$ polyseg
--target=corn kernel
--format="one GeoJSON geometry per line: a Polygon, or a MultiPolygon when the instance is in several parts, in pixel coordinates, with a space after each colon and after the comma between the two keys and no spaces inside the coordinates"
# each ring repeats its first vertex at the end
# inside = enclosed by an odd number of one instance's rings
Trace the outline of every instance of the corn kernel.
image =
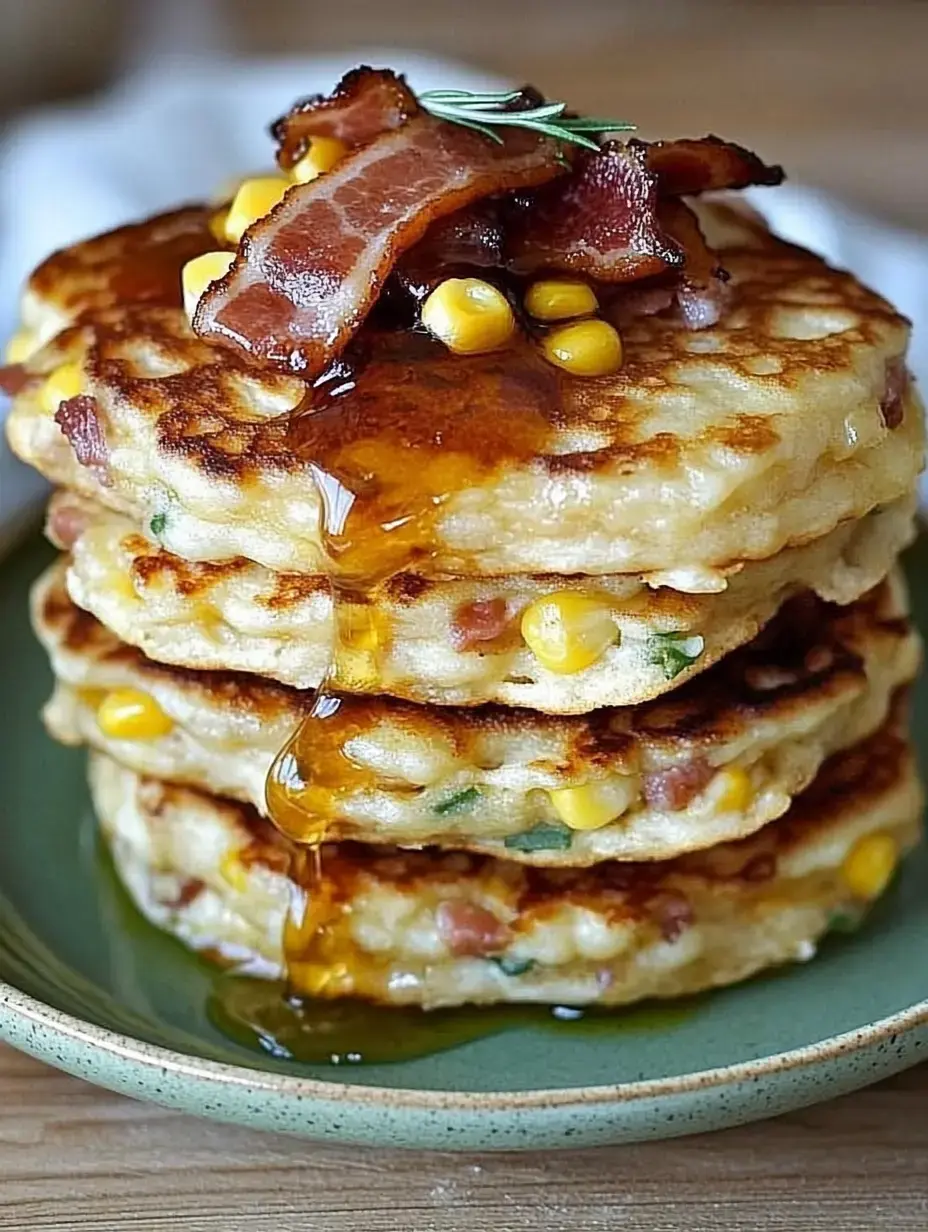
{"type": "Polygon", "coordinates": [[[227,226],[229,211],[226,207],[216,211],[211,215],[208,225],[211,233],[219,245],[227,243],[227,226]]]}
{"type": "Polygon", "coordinates": [[[203,254],[186,263],[182,272],[182,284],[185,309],[189,318],[193,318],[198,302],[210,283],[223,277],[229,270],[235,257],[234,253],[226,251],[216,251],[203,254]]]}
{"type": "Polygon", "coordinates": [[[505,344],[511,338],[515,328],[513,312],[505,296],[494,286],[478,278],[452,278],[442,282],[432,291],[423,304],[421,317],[423,325],[452,351],[461,354],[473,354],[491,351],[505,344]]]}
{"type": "Polygon", "coordinates": [[[609,824],[627,810],[637,794],[635,780],[628,776],[614,775],[606,779],[575,787],[548,791],[551,802],[561,821],[574,830],[587,831],[599,829],[609,824]]]}
{"type": "Polygon", "coordinates": [[[38,350],[38,340],[32,331],[23,328],[17,331],[8,341],[4,354],[4,361],[8,364],[23,364],[38,350]]]}
{"type": "Polygon", "coordinates": [[[574,674],[594,664],[609,646],[617,643],[618,633],[610,606],[599,597],[576,591],[560,591],[544,596],[532,602],[524,611],[521,621],[521,635],[540,663],[549,670],[561,674],[574,674]]]}
{"type": "Polygon", "coordinates": [[[622,366],[623,352],[621,340],[616,330],[604,320],[592,319],[577,322],[554,329],[547,334],[542,343],[543,354],[548,361],[574,375],[589,377],[603,376],[616,372],[622,366]]]}
{"type": "Polygon", "coordinates": [[[842,867],[844,880],[851,892],[857,897],[864,899],[875,899],[885,890],[896,868],[899,856],[898,845],[892,835],[884,832],[878,832],[861,837],[853,846],[845,858],[842,867]]]}
{"type": "Polygon", "coordinates": [[[559,279],[549,279],[536,281],[527,290],[524,301],[525,310],[533,317],[542,321],[555,321],[593,314],[598,308],[597,298],[592,288],[585,282],[559,279]]]}
{"type": "Polygon", "coordinates": [[[247,890],[248,878],[246,870],[239,856],[239,852],[235,849],[230,849],[220,859],[219,868],[220,874],[227,883],[238,893],[243,893],[247,890]]]}
{"type": "Polygon", "coordinates": [[[81,366],[75,363],[65,363],[53,371],[46,379],[39,393],[39,400],[43,409],[48,414],[53,415],[62,402],[80,394],[84,387],[84,376],[81,366]]]}
{"type": "Polygon", "coordinates": [[[309,150],[290,169],[289,173],[294,182],[301,183],[310,182],[323,173],[332,169],[348,152],[348,146],[336,138],[320,136],[311,139],[309,150]]]}
{"type": "Polygon", "coordinates": [[[132,688],[119,688],[108,693],[97,711],[97,722],[104,734],[114,739],[129,740],[140,740],[155,739],[172,731],[173,722],[162,710],[158,704],[148,693],[132,688]]]}
{"type": "Polygon", "coordinates": [[[240,186],[229,209],[226,224],[226,239],[232,243],[238,244],[244,233],[251,225],[271,211],[282,199],[291,184],[286,178],[273,176],[245,180],[240,186]]]}
{"type": "Polygon", "coordinates": [[[750,778],[746,771],[740,767],[729,767],[720,771],[716,777],[716,788],[715,805],[721,812],[742,811],[749,805],[753,797],[753,790],[750,778]]]}

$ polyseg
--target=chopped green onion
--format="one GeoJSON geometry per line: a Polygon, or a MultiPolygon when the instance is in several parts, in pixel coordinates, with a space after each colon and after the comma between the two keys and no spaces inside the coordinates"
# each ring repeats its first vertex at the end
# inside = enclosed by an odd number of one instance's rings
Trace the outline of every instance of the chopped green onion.
{"type": "Polygon", "coordinates": [[[572,844],[572,830],[564,824],[556,822],[543,822],[526,831],[508,836],[504,839],[504,845],[508,849],[526,853],[543,850],[568,850],[572,844]]]}
{"type": "Polygon", "coordinates": [[[471,786],[441,801],[434,806],[433,811],[437,816],[444,816],[461,813],[470,809],[480,797],[480,789],[471,786]]]}
{"type": "Polygon", "coordinates": [[[150,523],[150,530],[153,536],[160,537],[163,533],[166,527],[167,521],[167,513],[161,512],[152,517],[150,523]]]}
{"type": "Polygon", "coordinates": [[[497,965],[506,976],[519,976],[528,972],[535,966],[535,960],[528,958],[521,958],[503,955],[498,957],[491,957],[490,961],[497,965]]]}
{"type": "Polygon", "coordinates": [[[703,653],[705,646],[704,639],[698,635],[690,635],[680,632],[654,633],[648,643],[649,662],[659,667],[667,680],[671,680],[692,665],[703,653]]]}

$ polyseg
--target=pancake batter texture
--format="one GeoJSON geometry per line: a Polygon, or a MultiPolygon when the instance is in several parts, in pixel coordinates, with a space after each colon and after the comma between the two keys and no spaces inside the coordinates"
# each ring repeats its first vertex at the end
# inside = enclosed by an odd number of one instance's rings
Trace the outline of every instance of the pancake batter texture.
{"type": "Polygon", "coordinates": [[[549,105],[533,89],[500,96],[416,95],[390,71],[359,68],[329,96],[303,100],[273,126],[278,169],[242,182],[229,200],[178,209],[55,252],[30,277],[0,383],[14,398],[6,432],[15,451],[54,483],[46,533],[62,554],[33,587],[33,623],[56,677],[43,717],[54,739],[90,747],[90,791],[120,879],[145,917],[217,963],[303,996],[434,1007],[496,1002],[620,1005],[731,984],[770,967],[810,959],[829,930],[860,926],[920,834],[922,796],[907,736],[906,694],[922,654],[896,558],[911,540],[924,442],[921,400],[906,367],[909,322],[851,275],[776,237],[736,196],[748,183],[776,188],[783,172],[719,138],[646,143],[549,105]]]}

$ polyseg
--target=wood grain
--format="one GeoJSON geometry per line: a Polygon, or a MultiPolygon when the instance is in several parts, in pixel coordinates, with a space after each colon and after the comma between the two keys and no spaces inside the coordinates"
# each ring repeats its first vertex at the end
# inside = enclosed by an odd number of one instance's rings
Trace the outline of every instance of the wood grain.
{"type": "MultiPolygon", "coordinates": [[[[517,1156],[418,1155],[327,1147],[200,1122],[101,1092],[0,1047],[0,1229],[86,1232],[272,1229],[276,1232],[432,1232],[536,1232],[609,1229],[764,1232],[928,1229],[928,1066],[828,1105],[766,1123],[705,1137],[610,1150],[517,1156]]],[[[622,4],[604,0],[439,0],[325,5],[294,0],[228,0],[223,9],[236,24],[240,46],[256,51],[317,50],[348,45],[414,46],[463,57],[540,86],[586,110],[618,111],[642,123],[649,134],[720,131],[784,162],[794,177],[824,185],[900,221],[923,227],[928,188],[928,76],[928,7],[914,3],[622,4]]]]}
{"type": "Polygon", "coordinates": [[[276,1232],[485,1232],[563,1232],[573,1230],[765,1232],[891,1228],[895,1232],[928,1229],[928,1066],[852,1096],[767,1123],[706,1136],[613,1149],[522,1155],[458,1155],[373,1151],[325,1146],[198,1121],[102,1092],[0,1046],[0,1230],[71,1232],[144,1232],[272,1230],[276,1232]]]}

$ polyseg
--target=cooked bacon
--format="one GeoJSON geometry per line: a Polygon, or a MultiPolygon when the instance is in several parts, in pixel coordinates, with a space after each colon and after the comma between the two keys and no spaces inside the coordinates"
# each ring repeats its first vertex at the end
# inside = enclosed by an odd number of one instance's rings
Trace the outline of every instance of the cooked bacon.
{"type": "Polygon", "coordinates": [[[497,203],[491,201],[480,201],[471,206],[439,220],[430,226],[422,239],[399,259],[392,276],[403,289],[417,301],[425,297],[442,279],[475,270],[501,267],[503,263],[504,236],[497,203]]]}
{"type": "Polygon", "coordinates": [[[750,185],[773,186],[780,184],[784,178],[783,168],[777,165],[768,166],[750,151],[738,145],[711,135],[700,139],[686,139],[655,143],[629,142],[630,147],[641,147],[645,150],[648,168],[657,176],[659,194],[663,197],[690,195],[711,191],[742,189],[750,185]]]}
{"type": "Polygon", "coordinates": [[[108,468],[108,451],[96,401],[92,396],[79,395],[61,402],[56,411],[54,419],[70,443],[79,463],[91,472],[101,485],[108,486],[112,483],[108,468]]]}
{"type": "Polygon", "coordinates": [[[272,125],[271,132],[278,144],[278,162],[284,170],[292,167],[306,151],[311,138],[319,136],[335,138],[352,147],[368,144],[382,133],[398,128],[419,110],[416,98],[402,77],[389,70],[375,70],[368,66],[361,66],[345,75],[330,96],[315,95],[302,100],[272,125]]]}
{"type": "Polygon", "coordinates": [[[459,651],[470,651],[485,643],[493,641],[504,632],[509,622],[508,609],[505,599],[499,597],[487,600],[480,600],[460,605],[453,614],[450,632],[452,646],[459,651]]]}
{"type": "Polygon", "coordinates": [[[695,213],[683,202],[673,198],[660,202],[658,213],[663,229],[678,245],[685,255],[685,262],[680,282],[676,290],[676,300],[684,321],[688,328],[695,330],[707,328],[717,323],[729,301],[728,275],[706,242],[695,213]]]}
{"type": "Polygon", "coordinates": [[[563,171],[556,144],[525,130],[511,129],[498,146],[471,130],[447,124],[423,112],[350,154],[325,175],[292,189],[271,213],[247,231],[230,273],[210,286],[199,302],[193,328],[203,337],[310,379],[317,377],[340,352],[368,314],[397,259],[424,235],[430,223],[489,195],[544,183],[563,171]]]}
{"type": "Polygon", "coordinates": [[[505,924],[490,911],[474,903],[460,899],[443,901],[437,908],[436,919],[439,934],[454,956],[484,956],[502,950],[508,942],[509,931],[505,924]]]}
{"type": "Polygon", "coordinates": [[[649,807],[670,811],[678,811],[686,807],[695,796],[706,786],[713,776],[713,770],[704,757],[697,757],[684,764],[644,774],[642,782],[643,797],[649,807]]]}
{"type": "Polygon", "coordinates": [[[36,379],[23,365],[18,363],[0,366],[0,391],[12,397],[18,394],[32,381],[36,379]]]}
{"type": "Polygon", "coordinates": [[[881,416],[886,427],[891,430],[900,426],[904,417],[904,396],[907,388],[908,376],[904,358],[896,357],[886,363],[886,382],[884,395],[879,407],[881,416]]]}
{"type": "Polygon", "coordinates": [[[738,875],[743,880],[754,883],[761,882],[772,879],[776,872],[776,859],[774,854],[769,852],[759,854],[751,858],[741,869],[738,875]]]}
{"type": "Polygon", "coordinates": [[[603,315],[620,329],[641,317],[655,315],[672,307],[675,301],[678,289],[678,283],[663,279],[653,282],[633,283],[620,285],[612,296],[602,305],[603,315]]]}
{"type": "Polygon", "coordinates": [[[49,507],[45,530],[47,536],[55,546],[64,551],[70,550],[89,524],[87,511],[81,506],[69,503],[66,496],[60,495],[54,499],[49,507]]]}
{"type": "Polygon", "coordinates": [[[649,913],[656,923],[664,940],[671,943],[677,940],[694,921],[694,912],[688,899],[681,893],[674,891],[666,891],[649,900],[647,905],[649,913]]]}
{"type": "Polygon", "coordinates": [[[515,271],[526,274],[542,268],[578,273],[607,282],[624,282],[657,275],[680,267],[684,260],[678,248],[664,233],[658,217],[657,177],[648,168],[647,149],[642,143],[607,142],[598,152],[580,155],[572,174],[534,193],[522,195],[506,229],[509,262],[515,271]]]}

